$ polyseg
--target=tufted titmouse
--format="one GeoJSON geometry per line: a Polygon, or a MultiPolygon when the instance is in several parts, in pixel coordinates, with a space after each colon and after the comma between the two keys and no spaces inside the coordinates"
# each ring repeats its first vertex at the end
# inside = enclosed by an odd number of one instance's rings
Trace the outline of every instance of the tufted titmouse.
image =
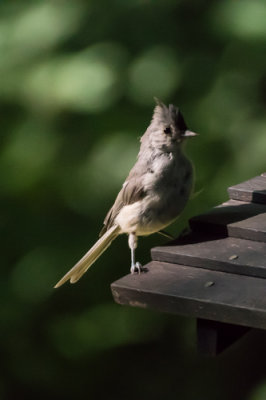
{"type": "Polygon", "coordinates": [[[108,213],[104,221],[104,226],[100,233],[100,238],[94,245],[68,273],[55,285],[56,289],[68,280],[72,283],[76,283],[88,269],[100,256],[117,236],[123,233],[128,234],[128,241],[131,252],[131,273],[141,270],[141,264],[135,261],[135,252],[138,236],[150,235],[163,229],[177,218],[185,206],[192,190],[193,184],[193,166],[182,150],[185,139],[197,134],[188,130],[183,117],[179,109],[172,105],[166,106],[156,99],[157,104],[154,110],[152,121],[141,139],[141,145],[136,164],[132,168],[117,197],[114,204],[108,213]]]}

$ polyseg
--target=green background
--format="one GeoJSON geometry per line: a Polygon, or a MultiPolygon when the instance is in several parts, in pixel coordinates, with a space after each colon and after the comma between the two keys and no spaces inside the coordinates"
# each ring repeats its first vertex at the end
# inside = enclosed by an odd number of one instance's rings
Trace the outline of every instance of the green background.
{"type": "MultiPolygon", "coordinates": [[[[220,357],[213,359],[199,357],[195,350],[195,320],[115,305],[110,290],[110,283],[129,272],[130,258],[126,236],[120,237],[78,284],[54,290],[53,286],[62,276],[96,240],[104,218],[137,155],[140,137],[148,126],[154,105],[153,95],[180,107],[190,129],[201,134],[187,145],[187,153],[194,163],[196,171],[196,190],[201,193],[192,199],[181,217],[168,231],[176,235],[186,226],[187,218],[205,211],[227,199],[227,187],[265,172],[266,136],[266,4],[264,0],[198,1],[154,0],[24,1],[1,1],[0,6],[0,88],[1,255],[0,350],[1,356],[0,399],[101,399],[262,400],[266,399],[266,338],[264,332],[254,331],[220,357]]],[[[140,240],[137,257],[143,264],[150,260],[150,248],[166,241],[154,235],[140,240]]]]}

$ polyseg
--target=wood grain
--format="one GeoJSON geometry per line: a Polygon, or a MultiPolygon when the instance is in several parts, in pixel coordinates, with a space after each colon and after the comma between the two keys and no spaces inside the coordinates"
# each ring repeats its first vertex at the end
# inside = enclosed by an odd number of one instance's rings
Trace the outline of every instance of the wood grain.
{"type": "Polygon", "coordinates": [[[228,188],[228,192],[231,199],[239,200],[247,202],[254,202],[266,204],[266,173],[261,175],[244,182],[228,188]]]}
{"type": "Polygon", "coordinates": [[[153,261],[147,265],[148,273],[128,275],[115,282],[111,286],[114,299],[120,304],[125,304],[145,308],[152,308],[160,311],[234,324],[244,326],[266,329],[266,279],[245,276],[174,264],[153,261]]]}
{"type": "Polygon", "coordinates": [[[266,278],[266,243],[252,241],[229,237],[220,239],[213,236],[195,235],[193,234],[183,239],[174,242],[170,245],[156,247],[151,250],[152,259],[156,261],[160,261],[209,269],[219,271],[228,272],[236,274],[266,278]]]}

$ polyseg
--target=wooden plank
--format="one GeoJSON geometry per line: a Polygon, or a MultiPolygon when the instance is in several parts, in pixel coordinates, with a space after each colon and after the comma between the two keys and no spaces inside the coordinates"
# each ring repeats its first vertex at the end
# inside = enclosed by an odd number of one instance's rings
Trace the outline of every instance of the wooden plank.
{"type": "Polygon", "coordinates": [[[236,237],[250,240],[266,242],[266,205],[254,203],[247,203],[234,200],[229,200],[228,202],[224,203],[205,214],[194,217],[190,220],[190,225],[193,231],[208,232],[213,234],[217,233],[226,236],[236,237]]]}
{"type": "Polygon", "coordinates": [[[215,238],[215,236],[209,236],[192,234],[188,236],[173,242],[169,245],[165,246],[156,247],[151,250],[152,260],[184,265],[192,266],[220,271],[243,275],[266,278],[266,243],[247,240],[230,237],[222,238],[215,238]]]}
{"type": "Polygon", "coordinates": [[[249,180],[234,186],[228,188],[228,192],[231,199],[239,200],[247,202],[254,202],[266,204],[266,173],[264,173],[260,176],[258,176],[249,180]]]}
{"type": "Polygon", "coordinates": [[[234,343],[244,335],[251,329],[243,326],[222,323],[217,321],[213,321],[201,319],[197,319],[197,345],[199,353],[203,355],[210,356],[215,356],[222,352],[234,343]]]}
{"type": "Polygon", "coordinates": [[[111,287],[115,301],[121,304],[145,308],[152,308],[159,311],[234,324],[244,326],[266,329],[266,284],[265,279],[214,271],[203,269],[153,261],[147,265],[148,273],[128,275],[113,283],[111,287]]]}

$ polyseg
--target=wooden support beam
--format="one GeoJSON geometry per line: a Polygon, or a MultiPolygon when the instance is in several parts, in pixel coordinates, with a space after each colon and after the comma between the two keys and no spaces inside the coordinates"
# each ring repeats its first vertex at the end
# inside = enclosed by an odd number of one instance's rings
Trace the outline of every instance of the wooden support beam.
{"type": "Polygon", "coordinates": [[[230,324],[222,323],[218,321],[214,321],[202,319],[197,319],[197,344],[198,352],[202,355],[211,356],[215,356],[225,350],[237,341],[251,329],[251,328],[242,326],[230,324]]]}

